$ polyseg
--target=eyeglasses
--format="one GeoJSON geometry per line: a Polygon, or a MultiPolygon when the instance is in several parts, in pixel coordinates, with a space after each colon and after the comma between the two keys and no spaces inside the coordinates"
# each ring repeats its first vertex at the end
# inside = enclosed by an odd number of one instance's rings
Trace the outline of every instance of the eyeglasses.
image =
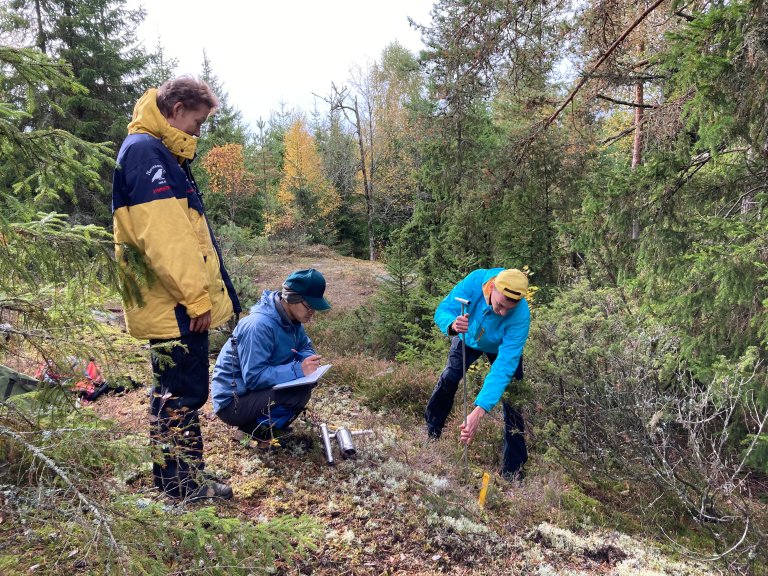
{"type": "Polygon", "coordinates": [[[301,301],[300,303],[303,305],[310,314],[314,313],[315,311],[312,307],[307,304],[306,301],[301,301]]]}

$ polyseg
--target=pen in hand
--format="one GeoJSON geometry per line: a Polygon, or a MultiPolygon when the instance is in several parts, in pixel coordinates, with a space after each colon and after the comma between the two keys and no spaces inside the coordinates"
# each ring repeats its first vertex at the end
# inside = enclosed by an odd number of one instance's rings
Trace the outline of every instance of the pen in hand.
{"type": "Polygon", "coordinates": [[[320,365],[322,359],[321,355],[314,354],[310,356],[303,360],[301,364],[302,370],[304,375],[307,376],[311,374],[317,370],[320,365]]]}

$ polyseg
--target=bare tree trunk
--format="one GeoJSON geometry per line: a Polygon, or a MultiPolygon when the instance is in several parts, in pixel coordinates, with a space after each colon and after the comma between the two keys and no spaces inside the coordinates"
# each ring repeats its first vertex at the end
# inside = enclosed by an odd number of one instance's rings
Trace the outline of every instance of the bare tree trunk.
{"type": "Polygon", "coordinates": [[[37,34],[37,45],[41,52],[46,53],[46,42],[44,29],[43,24],[42,13],[41,0],[35,0],[35,9],[38,29],[37,34]]]}
{"type": "Polygon", "coordinates": [[[233,186],[230,195],[230,223],[234,225],[235,223],[235,219],[237,200],[236,195],[237,195],[236,191],[235,186],[233,186]]]}
{"type": "Polygon", "coordinates": [[[376,258],[373,225],[373,202],[371,184],[368,174],[366,160],[366,155],[362,132],[357,98],[355,98],[353,111],[355,115],[355,123],[358,139],[359,150],[361,159],[361,166],[366,204],[367,227],[369,243],[369,259],[373,262],[376,258]]]}
{"type": "Polygon", "coordinates": [[[261,162],[261,173],[263,186],[264,206],[264,215],[263,219],[265,232],[269,221],[269,205],[268,184],[267,161],[265,146],[264,128],[266,124],[260,117],[256,124],[259,131],[259,137],[258,144],[260,149],[259,151],[259,155],[261,162]]]}
{"type": "Polygon", "coordinates": [[[643,105],[644,103],[644,88],[643,84],[640,80],[635,87],[635,129],[632,160],[632,170],[636,169],[642,162],[642,145],[643,141],[642,126],[644,111],[643,105]]]}
{"type": "MultiPolygon", "coordinates": [[[[369,243],[369,258],[372,262],[376,259],[373,220],[374,209],[373,200],[373,187],[371,176],[368,171],[368,165],[365,145],[357,97],[353,99],[353,107],[345,103],[348,95],[347,88],[343,87],[339,89],[332,85],[333,95],[325,100],[331,105],[331,109],[341,110],[348,122],[352,123],[356,132],[360,156],[361,168],[366,206],[367,228],[369,243]],[[354,122],[349,119],[348,112],[352,112],[354,116],[354,122]]],[[[372,160],[373,156],[372,143],[370,155],[372,160]]]]}
{"type": "MultiPolygon", "coordinates": [[[[638,81],[635,86],[635,128],[632,157],[631,170],[636,170],[642,163],[643,128],[644,102],[644,87],[642,81],[638,81]]],[[[639,240],[640,234],[640,228],[639,217],[637,213],[637,207],[638,203],[636,198],[634,204],[632,219],[632,226],[631,237],[634,241],[639,240]]]]}

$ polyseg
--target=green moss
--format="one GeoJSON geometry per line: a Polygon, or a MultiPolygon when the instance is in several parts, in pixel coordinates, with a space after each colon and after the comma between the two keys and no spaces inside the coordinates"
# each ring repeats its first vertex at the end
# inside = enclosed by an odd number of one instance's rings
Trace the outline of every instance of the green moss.
{"type": "Polygon", "coordinates": [[[9,570],[11,569],[19,567],[19,560],[17,556],[13,555],[0,555],[0,573],[7,574],[14,573],[9,570]]]}
{"type": "Polygon", "coordinates": [[[592,524],[601,524],[605,517],[605,513],[602,504],[597,500],[585,494],[577,489],[571,489],[561,494],[561,502],[563,509],[575,517],[578,521],[582,522],[586,519],[592,524]]]}
{"type": "Polygon", "coordinates": [[[269,488],[270,483],[272,483],[272,479],[267,477],[261,477],[257,476],[251,478],[241,485],[237,486],[238,496],[245,499],[268,495],[270,491],[269,488]]]}

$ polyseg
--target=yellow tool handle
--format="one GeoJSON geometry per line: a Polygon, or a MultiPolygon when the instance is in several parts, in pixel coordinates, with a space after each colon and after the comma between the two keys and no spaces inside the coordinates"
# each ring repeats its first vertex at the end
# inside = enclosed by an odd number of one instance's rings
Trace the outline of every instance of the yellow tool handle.
{"type": "Polygon", "coordinates": [[[478,501],[480,508],[484,508],[490,477],[489,472],[484,472],[483,475],[481,487],[479,494],[478,501]]]}

